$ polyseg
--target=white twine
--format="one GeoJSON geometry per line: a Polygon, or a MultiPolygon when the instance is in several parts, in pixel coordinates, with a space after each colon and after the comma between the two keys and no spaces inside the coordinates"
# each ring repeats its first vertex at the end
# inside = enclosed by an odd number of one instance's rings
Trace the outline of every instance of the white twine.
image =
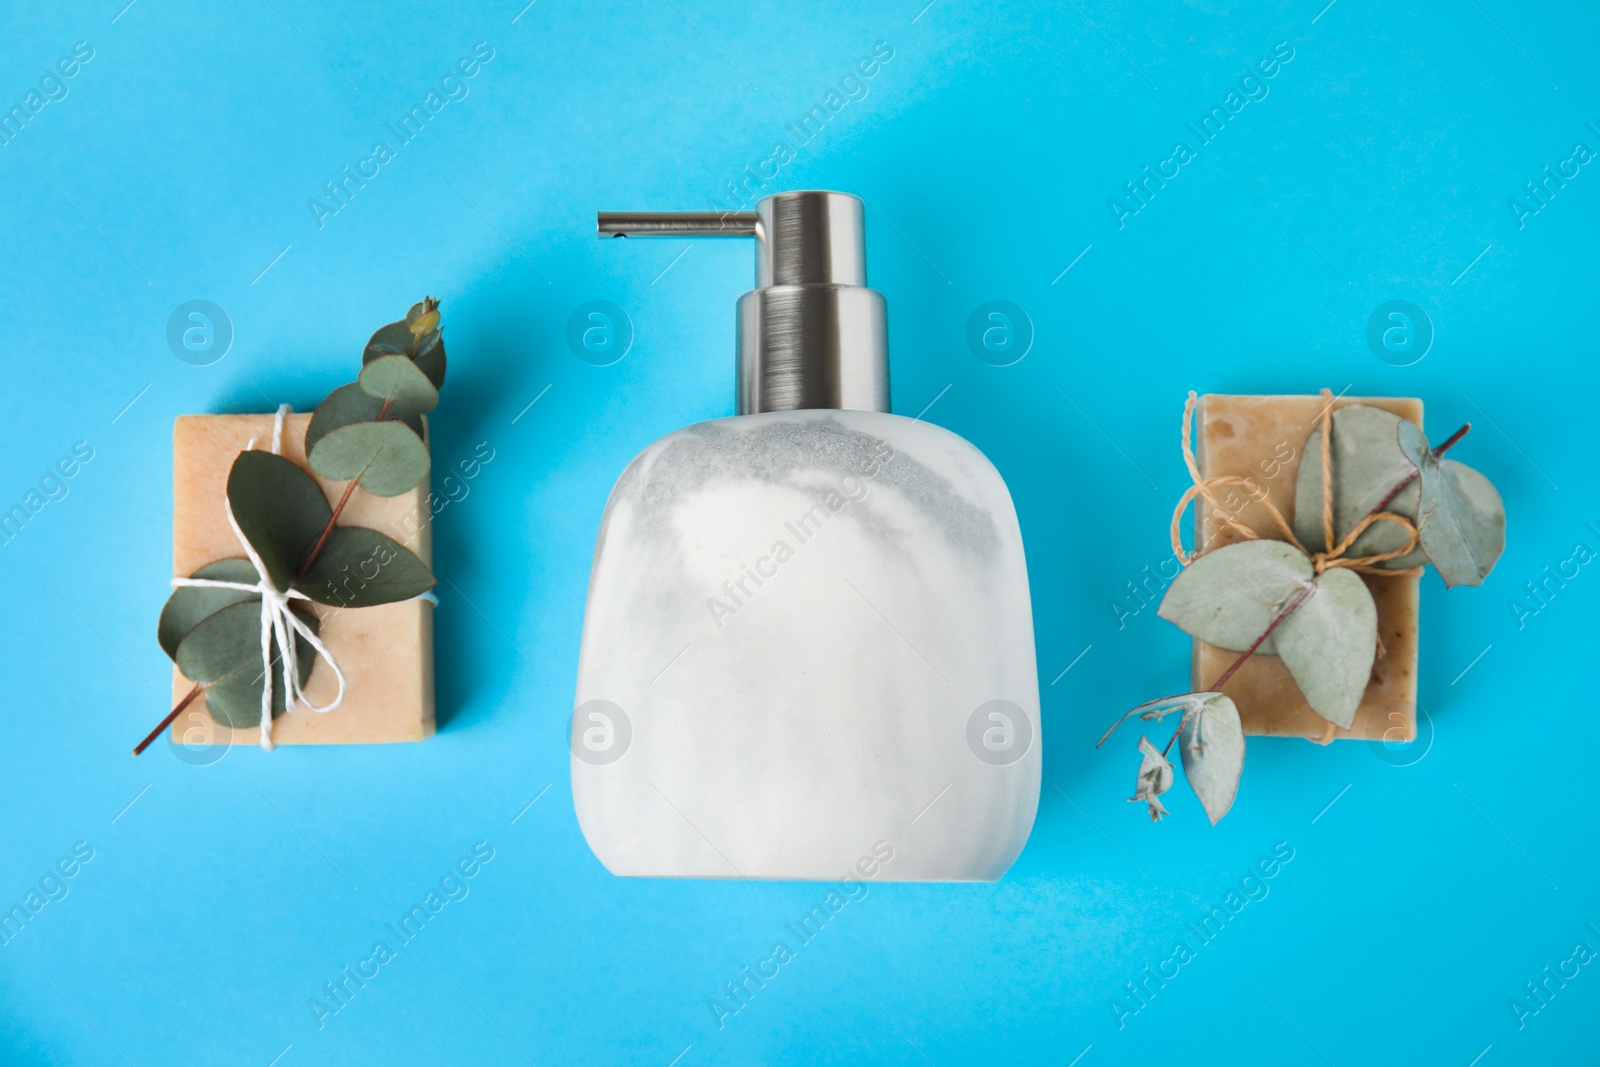
{"type": "MultiPolygon", "coordinates": [[[[289,606],[290,599],[311,600],[308,596],[293,588],[281,593],[273,585],[263,560],[240,529],[229,502],[224,501],[229,524],[259,576],[259,581],[254,584],[182,577],[172,579],[172,587],[224,588],[260,594],[261,600],[261,647],[263,671],[263,685],[261,705],[261,747],[268,751],[273,750],[271,657],[274,643],[279,651],[287,712],[299,703],[318,713],[330,712],[341,705],[346,693],[347,684],[345,676],[332,655],[306,623],[289,606]],[[319,706],[308,700],[299,684],[295,634],[305,638],[314,650],[326,660],[336,676],[338,685],[336,696],[327,706],[319,706]]],[[[285,418],[291,411],[290,405],[284,404],[276,412],[272,438],[272,452],[279,455],[285,418]]],[[[246,444],[246,450],[254,449],[255,441],[254,437],[246,444]]]]}

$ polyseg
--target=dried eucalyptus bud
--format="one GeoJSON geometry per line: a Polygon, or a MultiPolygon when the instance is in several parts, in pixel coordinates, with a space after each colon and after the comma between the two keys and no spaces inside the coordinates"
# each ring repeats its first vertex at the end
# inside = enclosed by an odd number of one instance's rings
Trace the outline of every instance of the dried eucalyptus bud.
{"type": "Polygon", "coordinates": [[[416,337],[422,337],[436,328],[440,320],[439,301],[431,297],[425,297],[424,301],[412,307],[408,313],[406,323],[411,334],[416,337]]]}
{"type": "Polygon", "coordinates": [[[1159,751],[1142,735],[1139,744],[1139,750],[1143,756],[1139,772],[1135,796],[1128,798],[1130,802],[1144,801],[1148,804],[1151,820],[1159,821],[1167,812],[1159,799],[1160,795],[1171,788],[1174,778],[1172,766],[1159,751]]]}

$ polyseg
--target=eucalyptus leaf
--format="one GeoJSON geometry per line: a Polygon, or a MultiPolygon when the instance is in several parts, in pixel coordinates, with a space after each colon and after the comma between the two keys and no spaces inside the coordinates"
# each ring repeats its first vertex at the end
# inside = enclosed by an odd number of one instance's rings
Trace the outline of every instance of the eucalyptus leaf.
{"type": "Polygon", "coordinates": [[[1171,788],[1173,781],[1173,767],[1145,736],[1141,736],[1138,746],[1142,759],[1138,776],[1135,796],[1128,798],[1130,802],[1143,801],[1147,803],[1152,821],[1159,821],[1167,812],[1159,799],[1160,795],[1171,788]]]}
{"type": "Polygon", "coordinates": [[[1439,461],[1438,477],[1432,486],[1424,474],[1422,517],[1424,525],[1433,525],[1433,536],[1422,535],[1424,545],[1433,544],[1437,550],[1435,565],[1448,585],[1480,585],[1494,567],[1505,547],[1505,512],[1502,499],[1493,484],[1479,471],[1456,461],[1445,459],[1439,461]],[[1466,550],[1458,557],[1439,564],[1448,554],[1438,537],[1446,530],[1451,530],[1447,543],[1460,545],[1466,550]]]}
{"type": "MultiPolygon", "coordinates": [[[[259,600],[259,595],[248,591],[210,587],[179,587],[174,589],[162,610],[158,624],[158,642],[169,657],[175,657],[178,645],[194,626],[218,610],[246,600],[259,600]]],[[[219,560],[194,571],[193,578],[254,584],[260,580],[255,568],[245,557],[219,560]]]]}
{"type": "Polygon", "coordinates": [[[1237,708],[1230,697],[1218,693],[1195,695],[1208,697],[1195,710],[1186,713],[1180,727],[1179,745],[1186,778],[1214,826],[1228,812],[1236,796],[1245,754],[1245,740],[1237,708]]]}
{"type": "Polygon", "coordinates": [[[429,379],[407,355],[397,354],[382,356],[365,364],[360,372],[358,384],[363,393],[380,401],[391,401],[390,411],[418,414],[429,412],[438,404],[439,392],[429,379]]]}
{"type": "Polygon", "coordinates": [[[441,334],[436,329],[430,338],[425,338],[418,344],[416,353],[412,357],[418,368],[422,370],[436,388],[442,388],[446,372],[446,356],[441,334]]]}
{"type": "MultiPolygon", "coordinates": [[[[1382,408],[1358,404],[1336,408],[1331,415],[1333,430],[1330,458],[1333,477],[1333,513],[1335,538],[1340,540],[1416,468],[1399,444],[1400,424],[1416,429],[1410,421],[1382,408]]],[[[1293,526],[1297,537],[1311,552],[1328,551],[1323,527],[1322,430],[1319,424],[1305,443],[1297,479],[1293,526]]],[[[1344,555],[1356,558],[1402,549],[1408,536],[1398,524],[1386,521],[1371,524],[1344,555]]],[[[1414,479],[1385,508],[1416,522],[1420,492],[1414,479]]],[[[1386,568],[1402,569],[1426,563],[1426,555],[1419,547],[1406,555],[1377,564],[1386,568]]]]}
{"type": "Polygon", "coordinates": [[[1349,729],[1369,681],[1376,650],[1377,618],[1375,602],[1361,577],[1346,568],[1334,567],[1317,577],[1315,588],[1281,624],[1275,632],[1277,652],[1311,707],[1321,716],[1343,729],[1349,729]]]}
{"type": "Polygon", "coordinates": [[[369,339],[363,353],[363,364],[387,354],[410,354],[408,349],[415,339],[403,319],[380,326],[369,339]]]}
{"type": "Polygon", "coordinates": [[[1418,521],[1419,540],[1446,585],[1480,585],[1502,554],[1505,543],[1505,513],[1502,499],[1490,481],[1474,468],[1435,455],[1420,430],[1407,424],[1400,427],[1399,443],[1420,472],[1421,498],[1418,521]]]}
{"type": "Polygon", "coordinates": [[[325,545],[303,577],[294,582],[296,588],[318,602],[340,607],[365,607],[411,599],[433,587],[436,581],[430,570],[415,554],[382,533],[362,527],[341,526],[334,529],[325,545]]]}
{"type": "MultiPolygon", "coordinates": [[[[1285,602],[1313,576],[1314,569],[1308,556],[1286,542],[1258,539],[1225,546],[1199,556],[1175,578],[1157,612],[1195,638],[1234,652],[1249,649],[1271,622],[1285,602]]],[[[1264,654],[1274,654],[1274,635],[1270,635],[1256,650],[1264,654]]]]}
{"type": "Polygon", "coordinates": [[[345,481],[360,478],[362,487],[377,496],[395,496],[414,488],[428,475],[431,464],[427,446],[404,422],[387,421],[361,422],[343,426],[330,432],[316,443],[308,459],[314,471],[330,480],[345,481]]]}
{"type": "MultiPolygon", "coordinates": [[[[191,629],[178,645],[174,659],[186,678],[205,685],[206,708],[217,722],[235,729],[259,725],[262,690],[267,680],[263,674],[260,643],[261,611],[258,599],[234,604],[215,612],[191,629]]],[[[301,686],[309,679],[316,658],[314,648],[299,633],[295,634],[297,673],[301,686]]],[[[274,717],[283,713],[287,704],[281,678],[281,659],[274,643],[272,647],[272,707],[274,717]]],[[[294,609],[315,633],[318,625],[315,616],[294,609]]]]}
{"type": "MultiPolygon", "coordinates": [[[[270,452],[253,450],[241,453],[234,461],[227,484],[227,498],[239,527],[255,551],[262,557],[273,584],[280,592],[287,589],[300,564],[330,520],[332,512],[324,493],[312,477],[291,461],[270,452]]],[[[395,424],[402,433],[411,433],[402,426],[395,424]]]]}
{"type": "MultiPolygon", "coordinates": [[[[349,383],[333,391],[317,408],[307,429],[305,440],[305,451],[309,457],[318,442],[331,431],[353,423],[376,421],[382,408],[382,399],[368,395],[358,383],[349,383]]],[[[424,426],[420,416],[406,412],[398,412],[391,408],[388,417],[397,419],[412,429],[420,438],[424,436],[424,426]]]]}
{"type": "Polygon", "coordinates": [[[446,361],[441,332],[436,329],[420,338],[412,336],[406,322],[402,320],[385,325],[375,332],[369,340],[363,354],[363,364],[390,354],[405,354],[411,357],[436,388],[442,388],[445,376],[446,361]]]}

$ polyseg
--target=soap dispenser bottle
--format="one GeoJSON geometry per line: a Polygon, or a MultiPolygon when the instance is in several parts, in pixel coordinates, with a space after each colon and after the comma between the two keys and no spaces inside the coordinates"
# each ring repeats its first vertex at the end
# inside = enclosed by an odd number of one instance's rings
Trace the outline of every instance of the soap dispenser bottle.
{"type": "Polygon", "coordinates": [[[756,242],[756,287],[737,302],[736,415],[681,428],[648,446],[622,471],[601,518],[587,600],[570,737],[573,802],[586,841],[608,871],[625,876],[819,880],[988,881],[1002,877],[1026,842],[1039,801],[1041,745],[1033,630],[1024,552],[1013,502],[996,468],[967,440],[927,422],[890,414],[884,297],[867,286],[861,200],[839,192],[799,191],[765,197],[753,213],[601,213],[600,236],[748,236],[756,242]]]}

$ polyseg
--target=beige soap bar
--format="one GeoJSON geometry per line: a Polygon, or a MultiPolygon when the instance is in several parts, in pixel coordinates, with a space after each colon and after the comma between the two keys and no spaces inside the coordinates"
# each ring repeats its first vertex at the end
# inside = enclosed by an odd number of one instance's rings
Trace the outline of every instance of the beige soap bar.
{"type": "MultiPolygon", "coordinates": [[[[1196,448],[1203,476],[1234,475],[1254,479],[1254,484],[1217,491],[1218,501],[1238,520],[1264,536],[1282,536],[1259,497],[1269,498],[1293,526],[1296,481],[1304,447],[1327,402],[1320,396],[1249,396],[1205,395],[1197,407],[1196,448]]],[[[1403,742],[1415,738],[1419,600],[1419,577],[1361,575],[1375,599],[1381,648],[1350,731],[1334,728],[1334,737],[1403,742]]],[[[1223,688],[1238,707],[1246,734],[1323,738],[1329,724],[1309,707],[1282,661],[1274,655],[1253,655],[1223,688]]],[[[1211,685],[1240,654],[1195,640],[1192,655],[1192,684],[1197,691],[1211,685]]],[[[1196,545],[1201,551],[1243,539],[1200,501],[1196,514],[1196,545]]],[[[1422,426],[1423,406],[1417,398],[1343,398],[1335,400],[1335,408],[1351,403],[1382,407],[1422,426]]]]}
{"type": "MultiPolygon", "coordinates": [[[[417,741],[431,736],[435,730],[432,605],[424,600],[340,610],[320,603],[313,608],[321,618],[320,637],[346,676],[348,687],[341,707],[323,714],[299,707],[275,719],[273,741],[279,744],[347,744],[417,741]]],[[[226,519],[225,500],[227,478],[233,462],[253,436],[259,449],[270,447],[274,415],[196,415],[177,418],[174,431],[174,575],[187,576],[212,561],[246,554],[226,519]]],[[[381,498],[357,489],[340,516],[340,524],[374,528],[409,548],[431,567],[431,535],[425,482],[398,497],[381,498]]],[[[259,745],[260,728],[232,729],[213,722],[200,697],[171,727],[174,743],[259,745]]],[[[311,415],[297,413],[286,418],[281,453],[306,470],[303,438],[311,415]]],[[[319,705],[330,703],[337,690],[336,677],[320,655],[304,692],[319,705]]],[[[192,683],[173,667],[173,705],[190,691],[192,683]]],[[[348,484],[316,479],[334,505],[348,484]]]]}

